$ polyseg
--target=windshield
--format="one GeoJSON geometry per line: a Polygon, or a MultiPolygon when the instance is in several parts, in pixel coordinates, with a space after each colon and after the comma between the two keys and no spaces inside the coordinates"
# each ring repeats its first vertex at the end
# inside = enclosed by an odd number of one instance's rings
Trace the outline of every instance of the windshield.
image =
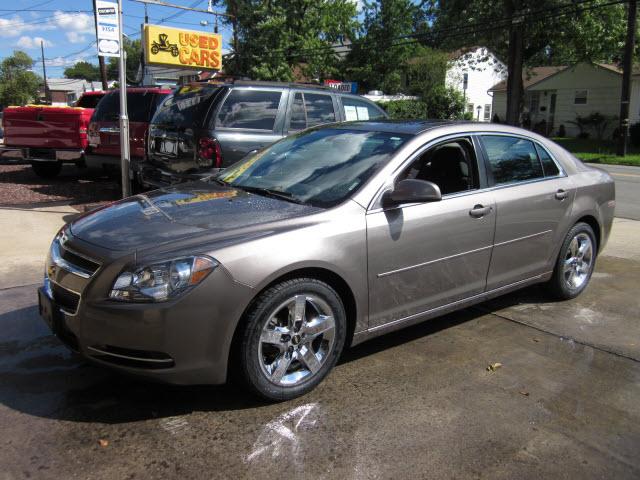
{"type": "Polygon", "coordinates": [[[339,204],[358,190],[411,136],[396,133],[363,131],[338,128],[323,128],[304,132],[286,138],[220,173],[216,179],[240,188],[257,189],[284,194],[294,200],[322,207],[329,207],[339,204]]]}
{"type": "Polygon", "coordinates": [[[190,128],[195,124],[200,125],[204,119],[208,105],[208,99],[221,89],[218,87],[213,87],[209,85],[187,85],[179,88],[161,104],[153,118],[152,123],[158,125],[167,125],[190,128]]]}

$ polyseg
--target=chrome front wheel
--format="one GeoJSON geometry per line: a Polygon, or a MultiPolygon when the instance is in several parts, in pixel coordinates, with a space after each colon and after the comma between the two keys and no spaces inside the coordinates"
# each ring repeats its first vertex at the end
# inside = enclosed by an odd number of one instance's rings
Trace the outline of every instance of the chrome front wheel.
{"type": "Polygon", "coordinates": [[[263,372],[272,383],[281,386],[293,386],[301,383],[318,372],[334,348],[335,332],[335,316],[330,306],[318,296],[310,293],[300,293],[286,300],[275,308],[262,329],[258,351],[258,360],[263,372]]]}
{"type": "Polygon", "coordinates": [[[312,278],[294,278],[277,284],[261,293],[245,316],[236,339],[236,348],[239,354],[237,368],[231,367],[232,371],[241,374],[239,378],[251,391],[268,400],[288,400],[304,394],[316,387],[332,369],[343,349],[347,335],[347,319],[342,299],[331,286],[320,280],[312,278]]]}

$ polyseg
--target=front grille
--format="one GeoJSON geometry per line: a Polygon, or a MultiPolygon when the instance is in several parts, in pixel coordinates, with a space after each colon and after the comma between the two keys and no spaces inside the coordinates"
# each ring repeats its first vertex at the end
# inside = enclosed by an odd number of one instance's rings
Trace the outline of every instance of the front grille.
{"type": "Polygon", "coordinates": [[[62,258],[71,264],[77,266],[93,275],[101,265],[96,262],[92,261],[75,253],[70,250],[66,249],[64,246],[60,246],[60,253],[62,258]]]}
{"type": "Polygon", "coordinates": [[[56,284],[51,283],[51,288],[53,295],[53,299],[57,305],[63,309],[67,312],[71,314],[75,314],[78,308],[80,297],[79,295],[64,288],[56,284]]]}

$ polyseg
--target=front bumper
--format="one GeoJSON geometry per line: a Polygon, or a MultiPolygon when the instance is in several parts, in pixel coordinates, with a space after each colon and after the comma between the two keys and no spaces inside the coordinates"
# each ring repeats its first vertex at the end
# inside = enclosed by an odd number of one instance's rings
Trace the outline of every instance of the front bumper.
{"type": "Polygon", "coordinates": [[[253,294],[253,289],[236,283],[222,267],[218,267],[198,286],[173,300],[160,303],[128,303],[109,300],[107,296],[116,273],[124,266],[119,262],[108,266],[102,265],[92,278],[82,279],[52,264],[48,258],[46,283],[38,292],[41,316],[64,344],[90,361],[130,374],[172,384],[220,384],[226,381],[230,348],[237,323],[253,294]]]}

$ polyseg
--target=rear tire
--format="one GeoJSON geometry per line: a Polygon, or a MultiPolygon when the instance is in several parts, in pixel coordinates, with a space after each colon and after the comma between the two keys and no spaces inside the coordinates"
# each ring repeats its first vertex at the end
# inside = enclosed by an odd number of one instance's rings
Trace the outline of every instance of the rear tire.
{"type": "Polygon", "coordinates": [[[575,298],[587,287],[594,269],[597,255],[597,246],[594,232],[588,224],[579,222],[568,232],[560,250],[556,263],[553,275],[547,285],[550,292],[554,297],[563,300],[575,298]]]}
{"type": "Polygon", "coordinates": [[[47,179],[56,177],[60,172],[62,168],[62,164],[59,162],[32,162],[32,168],[36,175],[42,178],[47,178],[47,179]]]}
{"type": "Polygon", "coordinates": [[[236,373],[245,387],[258,396],[270,401],[280,401],[289,400],[305,394],[315,388],[326,376],[336,363],[344,346],[346,335],[346,314],[340,297],[329,285],[316,279],[308,278],[298,278],[280,283],[263,292],[255,302],[244,319],[237,340],[237,353],[234,360],[238,362],[236,373]]]}

